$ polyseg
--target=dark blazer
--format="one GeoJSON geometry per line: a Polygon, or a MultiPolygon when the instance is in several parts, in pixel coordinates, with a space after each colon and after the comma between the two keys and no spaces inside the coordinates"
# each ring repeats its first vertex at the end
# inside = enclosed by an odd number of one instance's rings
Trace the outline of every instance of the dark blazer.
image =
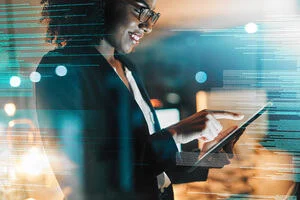
{"type": "MultiPolygon", "coordinates": [[[[165,171],[173,183],[179,183],[206,180],[208,169],[199,168],[192,173],[186,172],[187,167],[176,166],[177,148],[171,135],[168,131],[160,129],[158,121],[145,89],[132,63],[122,55],[116,55],[121,62],[132,72],[143,97],[153,112],[156,131],[153,135],[149,135],[147,124],[142,113],[133,96],[103,56],[94,47],[80,47],[73,45],[69,45],[63,48],[51,51],[43,57],[37,69],[42,78],[35,86],[36,90],[36,102],[39,124],[40,128],[53,134],[58,137],[65,135],[64,130],[81,136],[83,144],[83,165],[79,167],[83,174],[84,196],[86,200],[101,199],[159,199],[158,194],[156,176],[165,171]],[[56,75],[55,70],[60,64],[67,69],[67,73],[64,77],[56,75]],[[70,127],[73,121],[74,126],[70,127]]],[[[172,195],[166,199],[173,199],[172,195]]]]}

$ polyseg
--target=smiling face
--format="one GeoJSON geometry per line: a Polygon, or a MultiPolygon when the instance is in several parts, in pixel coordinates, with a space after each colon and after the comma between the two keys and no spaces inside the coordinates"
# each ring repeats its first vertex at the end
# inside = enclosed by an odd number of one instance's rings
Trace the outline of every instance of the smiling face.
{"type": "Polygon", "coordinates": [[[152,10],[154,9],[156,4],[156,0],[114,0],[106,6],[105,22],[106,26],[105,27],[106,31],[105,34],[104,39],[120,53],[130,53],[139,43],[142,38],[145,34],[149,34],[152,30],[153,25],[150,18],[147,22],[139,22],[139,12],[140,8],[149,8],[152,10]]]}

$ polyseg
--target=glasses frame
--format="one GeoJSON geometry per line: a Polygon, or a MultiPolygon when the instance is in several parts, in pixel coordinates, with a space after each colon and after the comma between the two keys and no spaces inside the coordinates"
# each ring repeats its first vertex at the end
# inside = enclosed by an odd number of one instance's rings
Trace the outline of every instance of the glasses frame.
{"type": "Polygon", "coordinates": [[[156,24],[156,23],[158,20],[161,14],[160,13],[156,13],[154,10],[150,9],[148,5],[145,3],[144,3],[147,7],[142,6],[137,4],[138,3],[134,0],[122,0],[134,6],[135,8],[134,10],[139,14],[138,16],[138,20],[142,23],[147,23],[151,17],[151,21],[152,25],[156,24]],[[148,12],[150,12],[150,14],[147,18],[146,20],[140,20],[142,19],[141,15],[142,17],[143,12],[148,15],[148,12]],[[154,18],[155,17],[157,18],[154,18]]]}
{"type": "Polygon", "coordinates": [[[138,11],[137,9],[135,10],[139,13],[139,17],[138,18],[140,22],[144,23],[148,22],[151,17],[151,22],[153,26],[158,20],[160,16],[160,13],[156,13],[156,12],[148,8],[142,7],[141,8],[140,7],[138,11]],[[150,15],[147,14],[148,16],[146,20],[141,20],[143,12],[147,13],[150,12],[150,15]],[[155,17],[157,18],[154,18],[155,17]]]}

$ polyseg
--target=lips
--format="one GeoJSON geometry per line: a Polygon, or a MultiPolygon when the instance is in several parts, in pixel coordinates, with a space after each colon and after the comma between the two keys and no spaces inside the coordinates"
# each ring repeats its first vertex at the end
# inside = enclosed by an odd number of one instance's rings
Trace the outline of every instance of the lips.
{"type": "Polygon", "coordinates": [[[134,44],[139,44],[139,40],[143,37],[143,34],[139,33],[129,32],[129,36],[133,43],[134,44]]]}

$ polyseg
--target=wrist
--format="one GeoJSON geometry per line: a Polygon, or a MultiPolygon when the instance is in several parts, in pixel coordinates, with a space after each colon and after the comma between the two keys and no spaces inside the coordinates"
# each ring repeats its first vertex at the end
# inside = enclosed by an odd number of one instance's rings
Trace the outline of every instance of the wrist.
{"type": "Polygon", "coordinates": [[[171,136],[177,135],[177,132],[175,128],[174,127],[170,127],[166,129],[173,135],[171,136]]]}
{"type": "Polygon", "coordinates": [[[171,127],[167,128],[168,132],[170,132],[172,136],[174,141],[176,142],[174,143],[181,143],[180,140],[179,135],[175,127],[171,127]]]}

